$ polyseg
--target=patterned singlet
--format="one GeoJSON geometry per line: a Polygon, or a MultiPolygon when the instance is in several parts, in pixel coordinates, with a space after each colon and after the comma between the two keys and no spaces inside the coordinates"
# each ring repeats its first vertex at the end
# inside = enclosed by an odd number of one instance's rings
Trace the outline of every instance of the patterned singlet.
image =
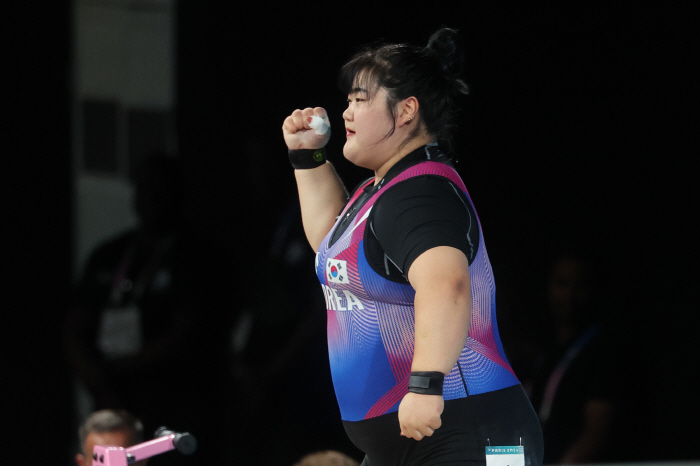
{"type": "MultiPolygon", "coordinates": [[[[332,233],[362,192],[360,187],[349,201],[332,230],[322,242],[316,257],[316,269],[326,300],[329,356],[334,386],[342,417],[346,421],[358,421],[397,411],[400,402],[407,392],[414,348],[414,289],[409,285],[387,280],[372,269],[365,256],[364,239],[370,213],[379,196],[394,185],[415,176],[430,175],[445,177],[461,189],[471,203],[465,185],[454,169],[444,163],[424,161],[402,172],[369,198],[342,235],[329,247],[332,233]]],[[[469,268],[471,283],[472,314],[467,341],[455,366],[444,379],[444,400],[456,399],[509,387],[519,383],[505,356],[496,325],[495,285],[480,226],[476,216],[479,235],[478,249],[469,268]]]]}

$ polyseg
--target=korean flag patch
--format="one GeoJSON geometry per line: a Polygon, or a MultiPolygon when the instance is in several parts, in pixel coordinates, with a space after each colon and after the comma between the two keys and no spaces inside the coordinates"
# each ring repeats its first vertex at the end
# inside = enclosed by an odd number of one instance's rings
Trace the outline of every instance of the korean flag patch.
{"type": "Polygon", "coordinates": [[[349,282],[347,274],[346,261],[342,260],[332,259],[328,258],[326,265],[326,275],[328,282],[333,283],[345,284],[349,282]]]}

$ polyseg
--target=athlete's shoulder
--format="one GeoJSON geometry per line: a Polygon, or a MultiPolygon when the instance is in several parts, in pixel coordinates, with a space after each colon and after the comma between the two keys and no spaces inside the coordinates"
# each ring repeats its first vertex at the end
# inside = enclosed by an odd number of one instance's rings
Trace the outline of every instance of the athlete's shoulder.
{"type": "Polygon", "coordinates": [[[443,197],[449,199],[454,198],[455,194],[461,192],[460,187],[448,177],[437,174],[427,173],[417,175],[400,181],[388,187],[377,202],[385,204],[405,198],[414,198],[427,197],[433,199],[443,197]]]}

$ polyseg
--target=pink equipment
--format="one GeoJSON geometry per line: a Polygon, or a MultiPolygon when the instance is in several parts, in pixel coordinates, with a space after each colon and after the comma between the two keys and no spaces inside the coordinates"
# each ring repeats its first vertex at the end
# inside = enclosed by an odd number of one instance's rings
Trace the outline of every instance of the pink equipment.
{"type": "Polygon", "coordinates": [[[187,455],[194,453],[197,447],[196,439],[190,433],[176,433],[161,427],[155,431],[156,438],[146,442],[126,448],[113,446],[94,446],[93,465],[104,466],[127,466],[141,460],[176,449],[181,453],[187,455]]]}

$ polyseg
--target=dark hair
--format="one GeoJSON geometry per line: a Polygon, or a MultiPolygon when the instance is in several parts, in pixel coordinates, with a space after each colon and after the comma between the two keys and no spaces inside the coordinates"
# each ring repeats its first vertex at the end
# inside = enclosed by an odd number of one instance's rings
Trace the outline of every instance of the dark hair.
{"type": "Polygon", "coordinates": [[[83,423],[80,427],[78,432],[81,448],[83,447],[88,436],[91,432],[100,433],[129,430],[134,433],[134,438],[137,443],[143,441],[144,427],[140,420],[125,410],[114,410],[107,409],[93,412],[83,423]]]}
{"type": "MultiPolygon", "coordinates": [[[[341,90],[349,94],[358,86],[368,90],[370,99],[380,87],[387,90],[387,104],[393,123],[396,118],[395,110],[398,102],[412,96],[416,97],[419,102],[419,111],[420,119],[426,131],[437,138],[438,142],[444,145],[447,150],[451,149],[450,131],[456,110],[456,97],[469,93],[467,85],[458,77],[462,70],[464,61],[461,42],[456,30],[443,27],[432,35],[427,46],[423,48],[404,44],[388,44],[363,49],[341,68],[339,83],[341,90]]],[[[416,136],[421,126],[417,125],[409,136],[409,140],[416,136]]],[[[394,122],[391,131],[384,137],[389,137],[395,130],[394,122]]]]}

